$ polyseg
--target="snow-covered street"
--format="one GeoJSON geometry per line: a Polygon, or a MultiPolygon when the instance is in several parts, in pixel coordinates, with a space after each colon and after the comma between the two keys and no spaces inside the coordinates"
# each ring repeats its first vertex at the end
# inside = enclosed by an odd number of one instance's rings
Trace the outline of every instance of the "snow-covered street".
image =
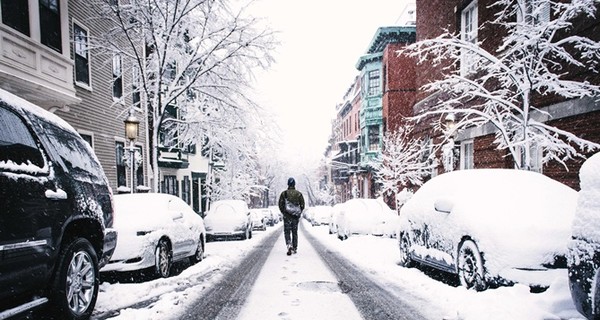
{"type": "MultiPolygon", "coordinates": [[[[345,241],[338,240],[336,236],[329,234],[326,226],[313,227],[304,222],[303,228],[333,254],[340,254],[401,301],[421,311],[425,317],[433,319],[518,319],[528,320],[543,319],[584,319],[575,311],[569,292],[566,275],[556,280],[545,293],[530,293],[528,287],[520,285],[478,292],[443,283],[417,268],[403,268],[397,265],[398,249],[396,239],[367,236],[353,236],[345,241]]],[[[355,319],[360,318],[349,298],[333,284],[338,282],[308,243],[301,231],[298,255],[285,256],[283,239],[279,236],[240,313],[239,319],[355,319]]],[[[204,260],[167,279],[159,279],[141,283],[103,283],[94,315],[94,319],[184,319],[186,311],[212,287],[214,286],[254,248],[262,245],[267,236],[282,232],[281,224],[264,232],[256,232],[251,240],[211,242],[207,244],[207,254],[204,260]]]]}

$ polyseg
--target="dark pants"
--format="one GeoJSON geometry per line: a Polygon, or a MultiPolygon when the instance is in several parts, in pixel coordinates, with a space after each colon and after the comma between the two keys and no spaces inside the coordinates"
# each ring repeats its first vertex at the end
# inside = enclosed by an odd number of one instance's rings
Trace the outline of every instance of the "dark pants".
{"type": "Polygon", "coordinates": [[[294,250],[298,249],[297,248],[298,240],[298,227],[299,219],[297,218],[288,217],[284,217],[284,236],[287,248],[291,245],[294,250]]]}

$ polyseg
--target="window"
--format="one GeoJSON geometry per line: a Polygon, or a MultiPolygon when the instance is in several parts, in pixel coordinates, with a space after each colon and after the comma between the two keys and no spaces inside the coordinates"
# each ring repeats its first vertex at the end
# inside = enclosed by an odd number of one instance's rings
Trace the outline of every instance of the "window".
{"type": "MultiPolygon", "coordinates": [[[[477,1],[475,0],[468,5],[461,13],[461,39],[470,43],[477,44],[478,30],[478,18],[477,1]]],[[[475,63],[474,61],[475,57],[474,53],[465,49],[462,49],[461,56],[461,74],[464,75],[470,73],[474,71],[475,63]]]]}
{"type": "Polygon", "coordinates": [[[517,21],[521,23],[525,22],[526,24],[533,25],[542,25],[550,21],[551,11],[551,4],[546,0],[523,0],[521,7],[517,12],[517,21]]]}
{"type": "Polygon", "coordinates": [[[62,54],[62,45],[61,28],[60,13],[59,0],[39,0],[40,29],[41,43],[62,54]]]}
{"type": "Polygon", "coordinates": [[[165,175],[162,184],[162,193],[164,193],[173,195],[178,196],[178,182],[176,178],[176,176],[170,175],[165,175]]]}
{"type": "Polygon", "coordinates": [[[5,0],[0,2],[0,9],[2,13],[2,23],[14,29],[27,36],[31,35],[30,34],[29,17],[29,9],[27,0],[5,0]]]}
{"type": "Polygon", "coordinates": [[[123,93],[122,65],[121,56],[117,54],[114,54],[113,57],[112,71],[113,75],[113,97],[119,99],[122,97],[123,93]]]}
{"type": "Polygon", "coordinates": [[[368,72],[368,94],[369,96],[374,95],[376,95],[380,93],[381,82],[380,71],[378,70],[373,70],[368,72]]]}
{"type": "Polygon", "coordinates": [[[87,134],[81,133],[80,134],[84,141],[88,143],[88,144],[93,150],[93,136],[91,134],[87,134]]]}
{"type": "Polygon", "coordinates": [[[133,66],[132,71],[132,100],[134,107],[139,108],[140,108],[141,95],[140,90],[140,71],[138,66],[133,66]]]}
{"type": "Polygon", "coordinates": [[[33,165],[41,169],[44,167],[44,159],[33,137],[24,123],[16,114],[4,108],[0,108],[0,128],[12,128],[9,130],[0,130],[0,167],[3,167],[9,163],[9,168],[15,168],[14,165],[23,166],[29,166],[33,165]]]}
{"type": "Polygon", "coordinates": [[[474,167],[474,147],[473,140],[469,140],[467,141],[463,141],[461,142],[460,151],[460,168],[463,169],[473,169],[474,167]]]}
{"type": "Polygon", "coordinates": [[[88,37],[88,31],[79,25],[75,23],[73,25],[74,48],[75,64],[75,81],[78,83],[84,84],[89,87],[91,83],[90,80],[89,48],[88,37]]]}
{"type": "Polygon", "coordinates": [[[378,151],[379,149],[379,126],[369,126],[368,129],[368,135],[369,151],[378,151]]]}
{"type": "MultiPolygon", "coordinates": [[[[161,146],[171,148],[177,148],[179,143],[178,136],[178,128],[176,124],[172,124],[174,122],[164,121],[159,134],[159,142],[161,146]]],[[[165,119],[178,119],[178,108],[172,105],[168,105],[165,109],[165,119]]]]}
{"type": "MultiPolygon", "coordinates": [[[[537,143],[532,143],[529,147],[529,162],[525,164],[524,168],[528,170],[542,173],[542,150],[537,143]]],[[[525,162],[525,155],[521,147],[519,150],[521,156],[522,162],[525,162]]]]}
{"type": "Polygon", "coordinates": [[[144,155],[143,150],[141,146],[136,146],[136,155],[137,153],[140,158],[138,162],[136,158],[136,165],[135,169],[136,181],[136,186],[142,186],[144,185],[144,181],[143,162],[144,164],[143,159],[144,155]]]}
{"type": "Polygon", "coordinates": [[[182,200],[186,202],[188,205],[191,204],[191,182],[189,178],[189,176],[185,176],[183,181],[182,182],[182,200]]]}
{"type": "Polygon", "coordinates": [[[117,141],[116,143],[115,150],[116,158],[117,180],[117,185],[118,187],[127,185],[126,179],[126,175],[125,154],[124,155],[125,150],[125,146],[124,142],[117,141]]]}

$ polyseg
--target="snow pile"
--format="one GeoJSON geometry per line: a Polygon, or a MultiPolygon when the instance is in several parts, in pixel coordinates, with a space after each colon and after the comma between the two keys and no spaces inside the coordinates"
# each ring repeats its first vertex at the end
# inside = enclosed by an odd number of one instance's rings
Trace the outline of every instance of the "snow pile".
{"type": "Polygon", "coordinates": [[[586,239],[592,242],[600,243],[600,153],[598,153],[588,159],[583,165],[580,171],[581,190],[579,194],[577,205],[576,215],[573,222],[573,237],[586,239]]]}

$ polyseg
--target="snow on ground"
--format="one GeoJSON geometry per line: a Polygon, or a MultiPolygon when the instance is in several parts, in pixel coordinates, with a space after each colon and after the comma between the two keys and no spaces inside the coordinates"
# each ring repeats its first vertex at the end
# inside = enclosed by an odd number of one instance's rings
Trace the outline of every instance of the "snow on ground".
{"type": "Polygon", "coordinates": [[[455,287],[435,280],[417,268],[404,268],[397,265],[399,254],[397,240],[370,236],[353,236],[344,241],[340,241],[337,236],[328,234],[328,226],[312,227],[306,222],[305,228],[331,250],[339,252],[382,284],[388,283],[405,289],[413,294],[415,303],[423,303],[424,309],[428,306],[434,305],[445,311],[445,319],[477,320],[484,319],[540,320],[555,319],[585,320],[576,310],[571,300],[566,269],[563,277],[556,280],[545,293],[530,293],[527,286],[519,285],[477,292],[460,287],[455,287]]]}
{"type": "MultiPolygon", "coordinates": [[[[403,293],[401,298],[427,310],[433,307],[442,310],[444,319],[453,320],[507,319],[518,320],[556,319],[585,320],[575,309],[571,300],[566,273],[555,281],[547,291],[542,293],[530,293],[528,287],[519,285],[478,292],[446,284],[436,280],[417,268],[404,268],[397,265],[399,254],[396,239],[367,236],[352,236],[347,240],[341,241],[334,235],[330,235],[326,226],[312,227],[309,223],[303,222],[305,228],[331,250],[342,254],[393,293],[397,286],[410,293],[410,297],[403,293]]],[[[112,319],[128,320],[133,319],[180,319],[184,308],[201,296],[205,290],[221,279],[223,274],[237,264],[248,251],[259,244],[265,236],[273,232],[282,232],[281,223],[277,227],[269,228],[264,232],[253,232],[253,239],[241,241],[208,242],[206,250],[206,256],[203,261],[184,270],[179,274],[166,279],[157,279],[142,283],[103,283],[94,314],[98,314],[123,307],[129,307],[112,319]],[[149,304],[141,308],[131,306],[150,300],[149,304]],[[189,288],[192,283],[201,283],[201,285],[189,288]]],[[[299,248],[299,253],[293,257],[299,268],[315,259],[299,248]]],[[[266,301],[276,301],[282,299],[282,290],[262,291],[265,296],[261,297],[266,301]]],[[[302,274],[303,281],[328,279],[328,275],[323,275],[320,271],[313,274],[302,274]]],[[[277,273],[267,261],[265,268],[276,274],[272,276],[277,281],[277,273]]],[[[272,256],[283,245],[278,241],[272,256]]],[[[253,318],[246,313],[245,319],[253,318]]],[[[303,244],[302,232],[299,233],[303,244]]],[[[303,267],[302,270],[311,270],[303,267]]]]}

